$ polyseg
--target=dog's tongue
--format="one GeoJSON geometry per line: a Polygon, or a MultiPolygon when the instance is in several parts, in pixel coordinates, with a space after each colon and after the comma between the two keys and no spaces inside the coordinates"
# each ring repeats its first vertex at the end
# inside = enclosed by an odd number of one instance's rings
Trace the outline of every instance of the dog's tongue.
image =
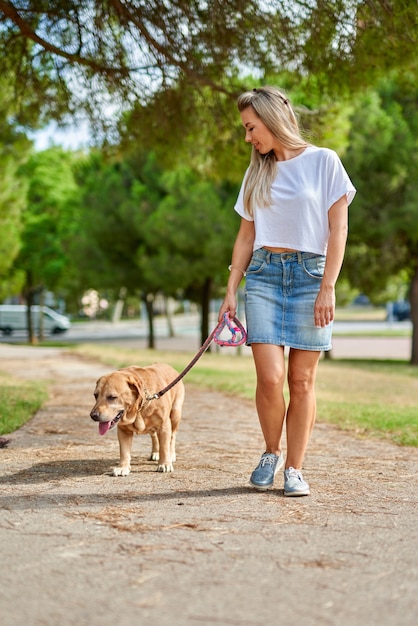
{"type": "Polygon", "coordinates": [[[111,421],[107,422],[103,422],[99,423],[99,434],[101,435],[105,435],[108,431],[110,428],[111,421]]]}

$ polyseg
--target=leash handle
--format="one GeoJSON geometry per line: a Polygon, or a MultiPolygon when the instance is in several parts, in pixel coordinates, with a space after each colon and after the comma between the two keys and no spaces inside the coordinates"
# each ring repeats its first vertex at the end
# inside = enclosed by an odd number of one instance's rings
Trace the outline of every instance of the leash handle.
{"type": "Polygon", "coordinates": [[[152,395],[149,399],[158,399],[178,383],[188,372],[202,355],[209,347],[213,340],[219,345],[224,346],[237,346],[241,345],[246,341],[247,335],[243,326],[236,316],[231,320],[227,311],[223,317],[222,321],[218,323],[214,330],[210,334],[198,352],[192,360],[187,366],[170,384],[160,391],[152,395]],[[218,337],[226,325],[230,331],[232,335],[229,340],[222,340],[218,337]]]}
{"type": "Polygon", "coordinates": [[[228,312],[226,312],[223,317],[223,321],[219,323],[215,330],[214,340],[217,345],[226,347],[239,346],[245,343],[247,336],[245,329],[236,316],[231,320],[228,312]],[[220,335],[226,326],[229,329],[231,333],[230,339],[221,339],[220,335]]]}

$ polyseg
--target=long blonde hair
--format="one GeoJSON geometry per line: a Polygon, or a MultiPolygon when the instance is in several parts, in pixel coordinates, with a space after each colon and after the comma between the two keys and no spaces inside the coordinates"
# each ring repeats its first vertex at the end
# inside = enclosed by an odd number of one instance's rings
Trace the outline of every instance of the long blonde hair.
{"type": "MultiPolygon", "coordinates": [[[[255,113],[272,134],[287,149],[299,149],[308,145],[301,135],[296,115],[285,93],[276,87],[266,86],[242,93],[236,102],[240,112],[251,106],[255,113]]],[[[273,150],[267,154],[260,154],[253,145],[250,163],[244,189],[244,208],[249,215],[253,216],[255,206],[264,207],[271,203],[271,187],[277,172],[277,162],[273,150]]]]}

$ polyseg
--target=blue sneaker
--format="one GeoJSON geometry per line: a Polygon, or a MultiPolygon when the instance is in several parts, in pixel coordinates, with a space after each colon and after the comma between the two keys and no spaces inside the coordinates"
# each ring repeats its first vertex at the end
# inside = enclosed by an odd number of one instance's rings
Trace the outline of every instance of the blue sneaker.
{"type": "Polygon", "coordinates": [[[284,496],[305,496],[310,494],[310,489],[308,483],[304,480],[300,470],[290,467],[284,471],[284,496]]]}
{"type": "Polygon", "coordinates": [[[275,475],[284,464],[282,453],[278,455],[271,453],[264,453],[261,457],[260,461],[256,469],[252,473],[250,479],[250,485],[259,490],[265,490],[273,486],[275,475]]]}

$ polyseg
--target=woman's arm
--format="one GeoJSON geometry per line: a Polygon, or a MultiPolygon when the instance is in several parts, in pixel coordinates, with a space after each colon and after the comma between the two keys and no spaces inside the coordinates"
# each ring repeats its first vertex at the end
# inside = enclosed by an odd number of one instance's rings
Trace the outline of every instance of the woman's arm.
{"type": "Polygon", "coordinates": [[[324,327],[334,320],[335,312],[335,285],[341,269],[344,257],[348,230],[348,205],[346,196],[344,194],[338,201],[333,204],[328,213],[329,227],[330,232],[329,236],[325,268],[320,290],[316,300],[314,311],[315,325],[319,327],[324,327]]]}
{"type": "Polygon", "coordinates": [[[231,265],[231,270],[227,286],[225,298],[220,308],[219,315],[220,322],[225,312],[229,312],[231,317],[235,317],[237,304],[236,297],[236,293],[252,256],[253,246],[255,235],[254,222],[242,218],[240,226],[233,249],[231,265]]]}

